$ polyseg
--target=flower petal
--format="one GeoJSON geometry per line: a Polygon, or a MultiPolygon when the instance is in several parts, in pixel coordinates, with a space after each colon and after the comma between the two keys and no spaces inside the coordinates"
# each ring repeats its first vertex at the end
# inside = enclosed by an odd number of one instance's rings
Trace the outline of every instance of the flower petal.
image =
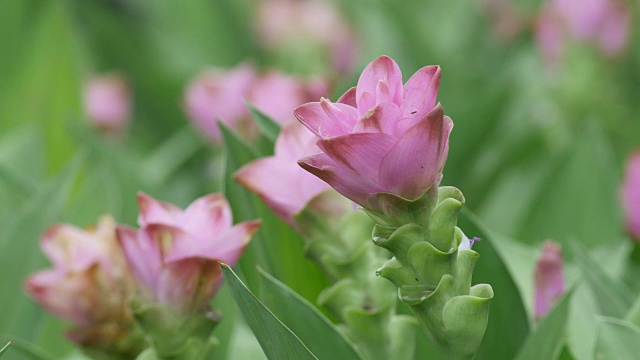
{"type": "Polygon", "coordinates": [[[341,103],[357,108],[356,95],[357,90],[356,87],[352,87],[344,93],[337,101],[337,103],[341,103]]]}
{"type": "Polygon", "coordinates": [[[380,177],[381,184],[391,192],[410,200],[418,198],[436,182],[446,159],[448,146],[448,134],[446,122],[441,105],[437,106],[415,125],[406,131],[390,151],[382,163],[380,177]]]}
{"type": "Polygon", "coordinates": [[[293,120],[286,123],[282,128],[275,144],[275,156],[281,159],[291,161],[297,169],[295,162],[300,158],[319,151],[319,149],[316,144],[317,138],[314,134],[297,120],[293,120]]]}
{"type": "Polygon", "coordinates": [[[202,251],[201,257],[212,259],[223,262],[231,266],[235,265],[254,234],[257,232],[261,224],[261,220],[252,220],[239,223],[218,236],[214,241],[206,243],[202,251]]]}
{"type": "Polygon", "coordinates": [[[118,226],[116,229],[116,235],[126,258],[133,276],[137,279],[138,285],[142,288],[143,292],[151,293],[155,293],[157,275],[162,265],[160,250],[157,245],[150,236],[143,231],[137,231],[136,229],[124,226],[118,226]]]}
{"type": "MultiPolygon", "coordinates": [[[[429,111],[435,107],[439,87],[441,78],[441,70],[439,66],[428,66],[420,69],[404,84],[404,95],[401,106],[402,116],[403,119],[412,119],[410,118],[420,119],[429,111]]],[[[407,128],[411,126],[410,124],[407,128]]]]}
{"type": "Polygon", "coordinates": [[[377,100],[372,106],[366,96],[363,100],[362,95],[366,92],[373,94],[377,94],[376,90],[380,81],[385,82],[388,87],[390,100],[400,107],[402,99],[403,93],[402,75],[399,67],[394,60],[386,56],[381,56],[369,64],[363,71],[357,83],[356,98],[360,117],[372,107],[379,103],[377,100]]]}
{"type": "Polygon", "coordinates": [[[221,270],[220,265],[217,261],[201,258],[187,258],[167,264],[159,273],[158,286],[156,296],[159,303],[165,304],[178,313],[200,312],[206,309],[210,300],[218,290],[221,283],[221,270]]]}
{"type": "Polygon", "coordinates": [[[205,237],[220,233],[233,225],[231,209],[225,197],[221,194],[209,194],[196,200],[189,205],[180,218],[180,226],[183,230],[188,232],[195,238],[205,237]]]}
{"type": "Polygon", "coordinates": [[[348,134],[351,130],[357,119],[356,110],[350,106],[338,103],[334,105],[324,98],[321,102],[314,102],[305,104],[295,109],[294,114],[296,118],[317,136],[321,138],[333,137],[348,134]]]}
{"type": "Polygon", "coordinates": [[[138,192],[138,202],[140,213],[138,218],[138,222],[141,227],[143,227],[149,224],[157,223],[162,224],[176,224],[179,216],[182,212],[182,210],[171,204],[159,201],[142,192],[138,192]]]}
{"type": "Polygon", "coordinates": [[[353,130],[353,133],[384,133],[397,136],[397,126],[401,116],[400,110],[397,105],[390,103],[382,103],[369,111],[362,117],[358,121],[353,130]]]}

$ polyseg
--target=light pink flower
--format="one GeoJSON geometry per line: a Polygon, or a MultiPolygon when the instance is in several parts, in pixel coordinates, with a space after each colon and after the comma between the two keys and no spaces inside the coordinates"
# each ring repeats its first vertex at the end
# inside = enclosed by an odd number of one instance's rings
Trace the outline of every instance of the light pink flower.
{"type": "Polygon", "coordinates": [[[538,260],[535,272],[535,315],[536,319],[543,317],[551,309],[555,302],[565,291],[563,272],[563,263],[561,249],[559,245],[551,241],[545,241],[543,245],[541,257],[538,260]]]}
{"type": "Polygon", "coordinates": [[[329,57],[328,61],[340,72],[346,72],[354,65],[357,49],[357,42],[351,28],[338,11],[328,2],[320,0],[262,0],[259,5],[258,22],[257,32],[266,46],[272,48],[287,48],[296,44],[305,44],[308,49],[310,44],[324,48],[329,57]]]}
{"type": "Polygon", "coordinates": [[[209,302],[216,292],[222,280],[219,261],[234,266],[251,237],[259,227],[259,221],[247,221],[232,227],[232,213],[226,200],[221,194],[212,194],[197,199],[184,211],[171,204],[158,201],[140,192],[138,199],[140,214],[138,220],[140,230],[127,227],[118,227],[117,232],[119,242],[123,249],[132,272],[145,298],[149,301],[165,305],[177,313],[182,314],[205,311],[209,302]]]}
{"type": "Polygon", "coordinates": [[[300,159],[299,165],[325,181],[342,194],[367,209],[379,209],[375,194],[390,193],[409,200],[417,199],[433,186],[438,186],[447,156],[449,134],[453,125],[449,117],[444,116],[441,106],[435,104],[440,80],[440,67],[428,66],[418,70],[403,87],[401,71],[395,61],[384,55],[368,65],[359,78],[357,87],[349,90],[335,104],[324,98],[319,102],[305,104],[295,110],[296,117],[319,138],[317,143],[322,152],[300,159]]]}
{"type": "Polygon", "coordinates": [[[53,264],[53,268],[41,271],[29,277],[25,283],[25,289],[40,305],[57,316],[73,323],[74,327],[69,333],[70,339],[85,345],[108,345],[124,337],[128,329],[133,326],[133,318],[127,306],[135,287],[124,257],[117,243],[115,233],[115,223],[111,217],[103,217],[95,229],[83,230],[70,225],[62,224],[51,227],[44,234],[41,245],[44,252],[53,264]]]}
{"type": "Polygon", "coordinates": [[[306,80],[284,74],[280,72],[271,71],[260,77],[252,86],[248,96],[248,101],[252,104],[259,110],[267,115],[277,122],[282,124],[294,118],[293,111],[296,107],[306,102],[317,99],[329,90],[327,82],[321,79],[310,80],[306,80]]]}
{"type": "Polygon", "coordinates": [[[297,165],[297,160],[305,155],[319,151],[315,136],[297,121],[293,120],[284,125],[276,142],[275,155],[254,161],[241,168],[235,175],[235,179],[245,187],[258,194],[274,213],[291,226],[296,227],[293,216],[302,210],[311,199],[330,188],[326,183],[307,172],[297,165]]]}
{"type": "Polygon", "coordinates": [[[257,77],[256,72],[252,66],[246,63],[229,70],[218,69],[214,68],[205,71],[200,74],[187,86],[184,99],[184,104],[187,114],[197,128],[211,141],[216,142],[220,141],[220,131],[217,124],[217,119],[231,128],[245,132],[240,127],[247,125],[246,121],[249,117],[249,113],[245,105],[244,100],[257,77]]]}
{"type": "Polygon", "coordinates": [[[625,48],[628,36],[630,17],[627,9],[622,2],[615,0],[550,0],[543,8],[537,22],[536,31],[537,42],[543,53],[548,60],[555,61],[561,56],[566,46],[571,43],[588,43],[598,47],[604,54],[610,57],[615,57],[625,48]]]}
{"type": "Polygon", "coordinates": [[[627,230],[631,237],[639,241],[640,241],[640,152],[635,152],[627,161],[625,177],[621,187],[620,196],[624,211],[627,230]]]}
{"type": "Polygon", "coordinates": [[[90,121],[97,127],[106,131],[114,133],[119,133],[126,127],[130,120],[132,107],[132,95],[128,84],[124,76],[115,73],[101,76],[96,76],[90,79],[85,86],[84,90],[83,99],[84,110],[90,121]]]}

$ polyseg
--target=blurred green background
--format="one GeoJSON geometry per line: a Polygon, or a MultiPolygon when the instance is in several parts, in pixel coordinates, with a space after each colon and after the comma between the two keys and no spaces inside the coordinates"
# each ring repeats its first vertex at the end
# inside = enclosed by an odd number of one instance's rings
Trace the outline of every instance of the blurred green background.
{"type": "MultiPolygon", "coordinates": [[[[11,337],[32,355],[16,351],[6,353],[8,359],[28,357],[44,350],[56,359],[74,352],[62,333],[64,324],[45,313],[23,293],[21,285],[30,272],[49,266],[38,246],[44,228],[59,221],[88,227],[104,213],[112,213],[119,222],[134,225],[137,217],[136,192],[140,190],[183,207],[205,193],[223,191],[229,195],[237,222],[266,212],[257,200],[225,181],[224,166],[231,168],[225,150],[209,145],[190,124],[181,104],[186,83],[207,66],[229,68],[247,60],[265,69],[272,67],[291,74],[324,76],[328,67],[319,65],[316,52],[277,53],[261,44],[256,32],[258,0],[0,0],[0,342],[11,337]],[[133,94],[133,115],[127,135],[114,141],[93,128],[82,110],[82,85],[93,75],[117,70],[128,78],[133,94]],[[242,201],[242,195],[251,200],[250,211],[242,201]]],[[[443,184],[455,186],[465,192],[467,208],[501,240],[493,243],[517,285],[521,297],[531,319],[533,266],[543,239],[553,239],[569,250],[575,241],[581,244],[610,277],[636,295],[640,289],[629,269],[636,265],[628,259],[634,248],[625,236],[618,194],[625,159],[640,143],[640,46],[637,2],[625,2],[632,20],[626,49],[616,58],[607,58],[590,46],[571,46],[560,63],[547,63],[534,43],[533,22],[542,2],[531,0],[510,2],[522,17],[521,30],[507,39],[495,31],[495,21],[481,1],[459,0],[345,0],[333,2],[354,30],[357,47],[354,69],[336,76],[331,100],[355,84],[363,66],[383,53],[397,60],[406,79],[418,68],[435,63],[443,67],[439,100],[455,124],[443,184]]],[[[315,266],[302,257],[303,241],[273,217],[252,244],[242,269],[250,285],[255,262],[312,302],[326,283],[315,266]]],[[[250,332],[244,327],[229,295],[224,290],[215,301],[227,319],[214,334],[229,341],[217,351],[221,358],[251,358],[262,355],[250,332]]],[[[578,332],[586,315],[575,312],[570,318],[567,357],[583,358],[585,339],[578,332]]],[[[495,265],[481,259],[477,267],[488,272],[495,265]]],[[[594,314],[608,312],[586,300],[594,314]]],[[[509,358],[515,350],[506,349],[502,354],[509,358]]],[[[565,251],[566,259],[572,263],[572,251],[565,251]]],[[[526,324],[521,342],[532,324],[526,324]]],[[[570,267],[570,278],[579,276],[570,267]]],[[[500,312],[498,301],[491,310],[500,312]]]]}

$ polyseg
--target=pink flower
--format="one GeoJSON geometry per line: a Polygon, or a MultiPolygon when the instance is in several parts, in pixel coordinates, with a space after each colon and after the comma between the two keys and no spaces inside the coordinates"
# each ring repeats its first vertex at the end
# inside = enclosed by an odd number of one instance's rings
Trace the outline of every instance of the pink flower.
{"type": "Polygon", "coordinates": [[[631,237],[640,241],[640,151],[633,153],[627,162],[626,169],[626,174],[621,189],[620,196],[624,211],[627,230],[631,237]]]}
{"type": "Polygon", "coordinates": [[[367,209],[375,210],[380,208],[376,194],[389,193],[408,200],[420,198],[427,190],[439,184],[447,156],[449,134],[453,125],[451,119],[443,114],[442,106],[435,104],[440,80],[440,67],[428,66],[418,70],[403,87],[401,71],[395,61],[383,55],[368,65],[359,78],[357,87],[350,89],[335,104],[324,98],[319,102],[305,104],[295,110],[296,117],[319,138],[317,143],[322,152],[300,159],[299,165],[328,183],[343,195],[367,209]]]}
{"type": "Polygon", "coordinates": [[[328,91],[329,87],[326,81],[319,79],[308,81],[281,73],[275,71],[271,71],[258,79],[253,85],[248,95],[248,101],[252,104],[259,110],[267,115],[277,122],[282,124],[294,118],[293,111],[296,107],[304,103],[318,98],[328,91]]]}
{"type": "Polygon", "coordinates": [[[352,30],[342,16],[330,3],[320,0],[303,1],[293,0],[269,0],[260,2],[258,17],[257,32],[267,47],[284,49],[284,51],[301,44],[304,49],[314,45],[324,49],[321,53],[329,56],[328,60],[339,72],[347,72],[354,65],[356,54],[357,42],[352,30]]]}
{"type": "Polygon", "coordinates": [[[555,302],[565,291],[563,273],[563,263],[561,249],[559,245],[551,241],[546,241],[543,245],[542,254],[538,260],[535,272],[535,315],[536,319],[543,317],[552,307],[555,302]]]}
{"type": "Polygon", "coordinates": [[[235,179],[245,187],[258,194],[274,213],[291,226],[296,227],[293,216],[301,211],[311,199],[331,188],[327,184],[304,170],[296,163],[299,158],[307,154],[318,152],[315,136],[294,119],[284,125],[276,142],[275,155],[254,161],[241,168],[235,175],[235,179]]]}
{"type": "Polygon", "coordinates": [[[259,227],[259,221],[249,221],[233,226],[231,211],[225,198],[219,194],[213,194],[197,199],[184,211],[171,204],[160,202],[142,193],[138,197],[140,212],[138,220],[140,230],[127,227],[118,227],[117,231],[118,239],[134,276],[144,296],[148,301],[165,305],[177,313],[182,314],[205,311],[209,302],[215,294],[222,280],[219,261],[234,266],[251,237],[259,227]]]}
{"type": "Polygon", "coordinates": [[[53,264],[53,268],[41,271],[29,277],[25,283],[25,289],[40,305],[57,316],[73,323],[74,327],[68,334],[71,339],[81,344],[108,347],[124,337],[129,328],[134,324],[132,316],[128,308],[128,302],[135,288],[124,257],[117,243],[115,235],[115,223],[111,217],[103,217],[95,229],[83,230],[70,225],[63,224],[50,227],[43,236],[41,245],[44,252],[53,264]]]}
{"type": "Polygon", "coordinates": [[[627,42],[630,17],[624,4],[615,0],[550,0],[543,9],[537,22],[536,31],[537,42],[543,53],[548,60],[555,61],[561,56],[567,44],[572,42],[581,43],[589,43],[598,47],[606,56],[615,57],[623,50],[627,42]]]}
{"type": "Polygon", "coordinates": [[[253,67],[248,64],[242,64],[230,70],[214,69],[209,69],[198,75],[187,87],[185,93],[184,104],[186,112],[197,128],[211,141],[216,142],[220,141],[220,131],[217,124],[218,119],[231,128],[243,132],[242,126],[248,126],[246,122],[249,117],[249,113],[245,105],[244,100],[257,76],[253,67]]]}
{"type": "Polygon", "coordinates": [[[84,91],[84,110],[90,120],[95,126],[108,132],[117,133],[121,132],[127,125],[131,118],[132,96],[127,81],[122,75],[116,73],[100,76],[96,76],[90,79],[86,85],[84,91]]]}

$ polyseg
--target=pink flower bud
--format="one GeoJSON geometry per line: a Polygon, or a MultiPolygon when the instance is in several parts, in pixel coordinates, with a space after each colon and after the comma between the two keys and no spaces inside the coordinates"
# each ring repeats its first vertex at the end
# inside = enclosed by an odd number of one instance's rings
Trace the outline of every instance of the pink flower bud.
{"type": "Polygon", "coordinates": [[[291,76],[279,72],[271,71],[258,79],[252,86],[248,96],[248,101],[252,104],[259,110],[267,115],[277,122],[283,124],[288,121],[295,118],[293,114],[294,109],[304,103],[318,98],[329,91],[329,87],[326,81],[319,79],[311,81],[307,81],[291,76]]]}
{"type": "Polygon", "coordinates": [[[140,192],[138,199],[140,210],[138,221],[140,230],[127,227],[118,227],[117,235],[132,272],[147,301],[165,305],[178,314],[187,314],[206,311],[208,304],[217,291],[222,280],[219,261],[234,266],[242,252],[259,226],[259,221],[247,221],[232,227],[231,211],[225,198],[219,194],[213,194],[197,199],[184,211],[171,204],[160,202],[140,192]]]}
{"type": "Polygon", "coordinates": [[[304,168],[328,183],[343,195],[367,209],[379,209],[380,205],[374,195],[380,193],[390,193],[405,199],[412,200],[419,198],[431,188],[438,185],[442,177],[442,171],[447,158],[449,134],[453,126],[451,119],[444,115],[441,105],[435,105],[440,79],[440,67],[430,66],[420,69],[403,85],[401,72],[396,62],[384,55],[368,65],[359,78],[357,87],[349,90],[335,104],[324,98],[319,102],[305,104],[295,110],[296,117],[319,138],[317,143],[322,152],[305,157],[298,162],[304,168]]]}
{"type": "Polygon", "coordinates": [[[257,32],[266,46],[272,48],[285,48],[298,43],[313,47],[314,45],[325,49],[325,53],[329,55],[328,61],[340,72],[347,72],[353,65],[355,60],[357,44],[352,30],[338,11],[328,2],[320,0],[303,1],[293,0],[272,0],[270,1],[261,1],[258,15],[257,32]]]}
{"type": "Polygon", "coordinates": [[[555,61],[563,54],[565,45],[571,43],[588,43],[598,47],[607,57],[614,57],[624,50],[627,42],[630,18],[626,7],[622,2],[615,0],[550,0],[543,9],[538,19],[536,33],[537,41],[543,53],[548,60],[555,61]]]}
{"type": "Polygon", "coordinates": [[[297,165],[297,159],[307,154],[319,152],[315,136],[297,121],[293,120],[284,125],[276,142],[275,155],[254,161],[241,168],[235,175],[235,179],[245,187],[258,194],[274,213],[293,227],[296,227],[293,216],[302,210],[310,200],[322,192],[331,189],[329,185],[307,172],[297,165]]]}
{"type": "Polygon", "coordinates": [[[561,249],[559,245],[551,241],[545,241],[543,245],[541,257],[538,260],[535,272],[535,315],[536,319],[543,317],[552,307],[555,302],[565,291],[563,273],[563,263],[561,249]]]}
{"type": "Polygon", "coordinates": [[[126,79],[121,74],[109,74],[102,76],[96,76],[89,80],[84,89],[84,110],[90,121],[98,128],[111,133],[121,133],[127,125],[131,118],[132,96],[126,79]]]}
{"type": "Polygon", "coordinates": [[[632,238],[640,242],[640,150],[631,155],[627,163],[625,177],[621,187],[620,196],[624,212],[627,231],[632,238]]]}
{"type": "Polygon", "coordinates": [[[230,70],[210,69],[199,74],[186,88],[184,102],[185,111],[196,127],[203,133],[205,137],[214,142],[220,142],[220,131],[217,124],[218,119],[231,128],[248,134],[252,131],[244,128],[248,125],[249,113],[244,102],[252,85],[257,77],[254,68],[248,64],[242,64],[230,70]]]}
{"type": "Polygon", "coordinates": [[[53,226],[46,231],[42,239],[43,250],[52,263],[54,268],[41,271],[29,277],[25,283],[25,289],[40,305],[57,316],[73,323],[74,327],[69,333],[72,340],[84,345],[111,347],[120,339],[126,338],[126,333],[134,324],[132,316],[128,308],[128,302],[134,291],[135,286],[128,269],[125,259],[117,243],[115,235],[115,223],[111,217],[103,217],[95,229],[84,230],[65,224],[53,226]]]}

